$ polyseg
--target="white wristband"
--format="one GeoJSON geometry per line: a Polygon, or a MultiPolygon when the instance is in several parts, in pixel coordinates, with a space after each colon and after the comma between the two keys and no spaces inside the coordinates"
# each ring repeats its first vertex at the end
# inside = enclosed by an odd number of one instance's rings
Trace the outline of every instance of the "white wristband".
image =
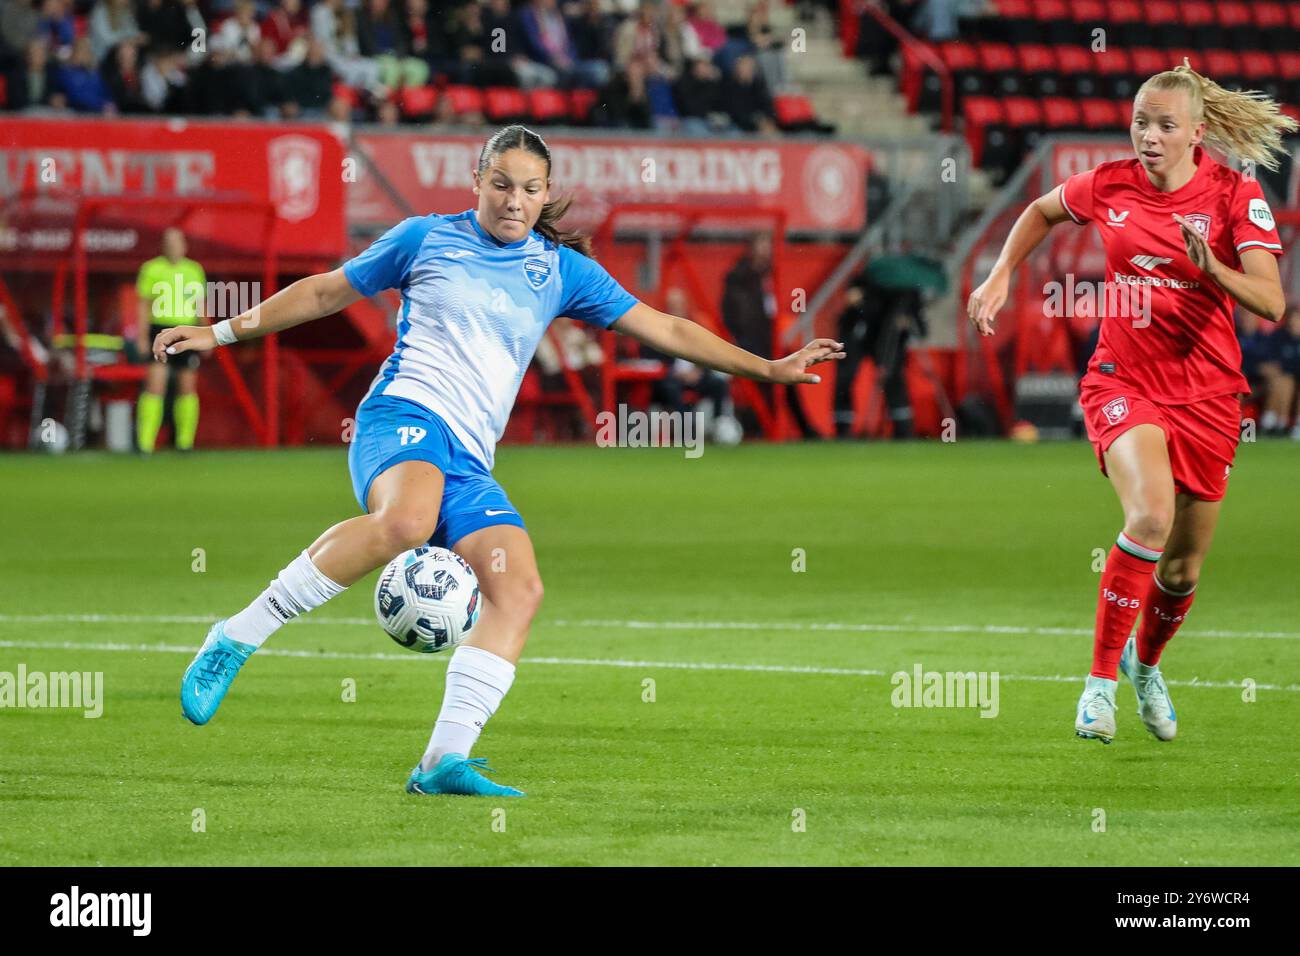
{"type": "Polygon", "coordinates": [[[232,327],[230,319],[225,319],[212,326],[217,346],[229,345],[235,343],[237,340],[232,327]]]}

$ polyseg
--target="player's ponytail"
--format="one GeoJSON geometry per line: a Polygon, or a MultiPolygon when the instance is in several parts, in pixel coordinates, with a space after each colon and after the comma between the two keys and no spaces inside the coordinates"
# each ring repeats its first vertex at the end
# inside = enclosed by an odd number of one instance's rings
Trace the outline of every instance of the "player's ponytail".
{"type": "MultiPolygon", "coordinates": [[[[549,180],[551,169],[551,154],[548,146],[538,134],[524,126],[515,124],[503,128],[487,140],[480,154],[477,167],[479,175],[485,175],[493,157],[511,149],[524,149],[545,162],[549,180]]],[[[559,223],[569,209],[573,197],[570,195],[545,203],[534,229],[551,242],[572,248],[586,256],[592,257],[591,238],[582,233],[560,230],[559,223]]]]}
{"type": "Polygon", "coordinates": [[[1275,171],[1279,166],[1277,154],[1284,152],[1282,136],[1297,129],[1297,120],[1280,112],[1277,104],[1261,91],[1231,91],[1195,71],[1185,57],[1183,65],[1150,77],[1137,92],[1183,90],[1189,97],[1193,124],[1205,120],[1207,141],[1240,160],[1253,162],[1275,171]]]}

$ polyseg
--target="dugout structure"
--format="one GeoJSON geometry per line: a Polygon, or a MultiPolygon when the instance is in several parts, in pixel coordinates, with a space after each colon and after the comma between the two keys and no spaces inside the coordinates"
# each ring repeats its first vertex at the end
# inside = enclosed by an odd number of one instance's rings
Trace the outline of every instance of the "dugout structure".
{"type": "MultiPolygon", "coordinates": [[[[84,448],[93,403],[99,398],[134,400],[148,363],[130,361],[123,337],[126,325],[134,325],[134,282],[141,263],[159,254],[162,231],[175,225],[186,233],[189,257],[203,265],[209,281],[205,294],[206,321],[231,317],[226,312],[256,304],[275,292],[281,265],[277,249],[278,218],[273,203],[230,193],[180,199],[129,195],[105,196],[27,192],[7,198],[0,207],[0,302],[9,326],[18,337],[30,400],[27,444],[40,446],[43,422],[53,418],[61,398],[70,449],[84,448]],[[222,238],[239,236],[238,244],[222,238]]],[[[276,335],[262,337],[254,363],[220,348],[213,355],[254,443],[268,447],[279,443],[279,349],[276,335]]]]}

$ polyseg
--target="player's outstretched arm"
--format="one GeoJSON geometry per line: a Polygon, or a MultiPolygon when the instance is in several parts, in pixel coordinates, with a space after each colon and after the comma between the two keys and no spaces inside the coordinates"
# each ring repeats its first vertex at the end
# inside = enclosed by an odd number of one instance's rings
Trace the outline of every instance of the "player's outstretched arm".
{"type": "Polygon", "coordinates": [[[229,339],[218,342],[218,329],[214,326],[181,326],[163,330],[154,338],[153,355],[159,361],[165,363],[168,356],[189,351],[209,351],[217,345],[254,338],[284,330],[337,312],[364,297],[351,286],[341,268],[298,280],[246,312],[222,324],[229,339]]]}
{"type": "Polygon", "coordinates": [[[1070,218],[1061,202],[1058,188],[1040,197],[1028,206],[1016,221],[1004,244],[998,259],[985,282],[973,291],[968,301],[968,319],[982,335],[993,335],[993,320],[1007,298],[1010,279],[1015,270],[1046,236],[1051,227],[1070,218]]]}
{"type": "Polygon", "coordinates": [[[698,324],[687,319],[663,313],[643,303],[639,303],[611,325],[614,330],[630,336],[658,351],[725,373],[739,375],[759,381],[783,384],[816,383],[820,378],[805,371],[811,366],[824,361],[844,358],[843,344],[830,339],[814,339],[798,351],[780,360],[768,360],[733,345],[698,324]]]}

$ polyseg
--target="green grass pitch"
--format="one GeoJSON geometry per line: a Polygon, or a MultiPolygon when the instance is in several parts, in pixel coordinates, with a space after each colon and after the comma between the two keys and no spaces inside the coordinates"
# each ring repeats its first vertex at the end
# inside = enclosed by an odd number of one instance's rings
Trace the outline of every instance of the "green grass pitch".
{"type": "Polygon", "coordinates": [[[154,460],[93,455],[0,459],[0,670],[103,672],[104,715],[88,720],[76,709],[0,709],[0,864],[75,865],[889,864],[1294,865],[1300,862],[1300,618],[1296,596],[1300,449],[1282,441],[1243,445],[1195,608],[1163,661],[1180,718],[1178,741],[1161,745],[1140,726],[1130,688],[1120,686],[1119,736],[1111,747],[1074,738],[1074,708],[1089,661],[1096,586],[1094,551],[1109,549],[1120,526],[1119,509],[1086,444],[948,443],[711,447],[696,461],[673,449],[502,448],[497,473],[532,531],[548,592],[512,691],[478,744],[502,781],[529,791],[527,800],[411,797],[402,791],[440,703],[445,660],[402,651],[370,621],[374,576],[273,638],[242,672],[216,719],[203,729],[183,722],[177,696],[180,675],[213,618],[238,610],[327,525],[354,513],[342,450],[160,455],[154,460]],[[1000,710],[991,720],[972,709],[894,708],[890,674],[923,670],[997,672],[1000,710]]]}

